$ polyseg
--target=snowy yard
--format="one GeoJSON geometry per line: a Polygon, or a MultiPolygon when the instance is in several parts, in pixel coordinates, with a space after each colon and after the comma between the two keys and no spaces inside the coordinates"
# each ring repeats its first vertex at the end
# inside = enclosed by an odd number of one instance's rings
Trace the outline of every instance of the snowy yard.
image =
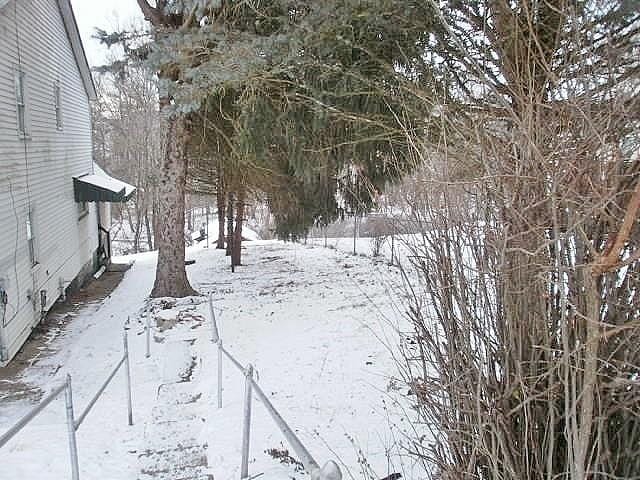
{"type": "MultiPolygon", "coordinates": [[[[371,259],[310,245],[247,241],[242,266],[232,275],[222,251],[195,246],[187,254],[197,262],[187,268],[193,285],[203,294],[213,293],[225,347],[244,364],[251,362],[258,373],[258,383],[320,464],[333,458],[341,465],[344,478],[381,478],[398,471],[407,479],[417,476],[399,457],[399,444],[405,422],[396,402],[407,389],[398,390],[391,378],[396,370],[387,345],[397,342],[397,333],[390,324],[398,320],[392,293],[399,279],[396,270],[371,259]]],[[[72,376],[76,410],[82,410],[122,354],[122,325],[130,318],[129,332],[132,361],[134,427],[127,426],[124,378],[120,372],[77,432],[81,479],[105,480],[206,478],[209,473],[217,480],[239,479],[242,418],[243,376],[230,362],[224,361],[224,407],[218,411],[216,393],[217,351],[212,341],[206,297],[146,303],[154,278],[155,253],[146,253],[117,260],[136,262],[117,289],[97,308],[85,309],[53,345],[55,353],[34,364],[20,380],[48,391],[63,382],[67,372],[72,376]],[[154,325],[150,359],[145,358],[144,325],[148,314],[154,325]]],[[[51,479],[70,478],[63,402],[60,398],[0,451],[2,478],[51,479]]],[[[290,449],[261,403],[254,400],[249,473],[267,479],[301,478],[294,465],[284,465],[265,451],[290,449]]],[[[26,401],[0,402],[0,431],[4,431],[33,405],[26,401]]]]}

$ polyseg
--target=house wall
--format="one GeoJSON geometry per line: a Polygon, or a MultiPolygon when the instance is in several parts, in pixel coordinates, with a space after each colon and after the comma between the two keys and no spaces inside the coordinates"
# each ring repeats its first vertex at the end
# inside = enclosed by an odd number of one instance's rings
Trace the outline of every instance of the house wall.
{"type": "Polygon", "coordinates": [[[8,293],[8,303],[4,308],[0,305],[1,340],[4,345],[0,365],[15,355],[41,317],[40,291],[46,291],[46,311],[62,293],[61,285],[66,286],[81,272],[92,274],[94,257],[98,243],[96,205],[90,204],[87,212],[80,218],[74,198],[72,177],[92,172],[91,123],[89,102],[56,0],[10,0],[0,8],[0,287],[8,293]],[[15,74],[19,68],[25,73],[25,87],[28,139],[19,138],[15,84],[15,74]],[[27,221],[30,208],[32,212],[36,264],[32,266],[27,238],[27,221]],[[54,84],[57,80],[61,88],[62,129],[57,129],[54,103],[54,84]]]}

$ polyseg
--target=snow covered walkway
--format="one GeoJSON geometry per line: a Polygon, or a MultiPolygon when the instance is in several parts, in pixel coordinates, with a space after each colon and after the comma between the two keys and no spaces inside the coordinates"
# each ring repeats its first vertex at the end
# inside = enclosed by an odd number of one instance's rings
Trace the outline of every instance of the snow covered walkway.
{"type": "MultiPolygon", "coordinates": [[[[259,384],[319,463],[332,459],[340,463],[345,478],[383,478],[396,471],[411,479],[412,475],[397,453],[404,424],[394,402],[400,397],[391,377],[396,370],[385,342],[395,344],[397,333],[384,322],[385,317],[396,318],[389,289],[398,281],[397,272],[385,264],[327,249],[275,242],[247,242],[242,266],[232,275],[222,251],[195,246],[187,254],[197,262],[187,269],[193,285],[204,294],[213,293],[225,347],[244,364],[251,362],[257,370],[259,384]]],[[[51,390],[69,371],[74,379],[74,399],[83,407],[120,353],[122,328],[128,316],[133,385],[134,427],[126,426],[124,381],[115,379],[78,432],[81,479],[110,480],[211,480],[239,479],[240,464],[243,376],[228,362],[224,363],[224,408],[217,410],[216,391],[217,354],[211,340],[206,297],[145,301],[153,280],[155,254],[138,254],[135,264],[116,291],[94,312],[80,313],[65,336],[55,341],[56,353],[42,362],[60,366],[43,376],[41,367],[28,370],[21,380],[51,390]],[[145,358],[144,331],[147,315],[155,325],[150,358],[145,358]]],[[[48,480],[67,478],[69,470],[62,405],[53,406],[0,451],[3,477],[48,480]]],[[[254,404],[249,472],[265,479],[287,480],[303,476],[281,434],[260,402],[254,404]]],[[[31,406],[25,401],[0,404],[0,430],[6,428],[31,406]]]]}
{"type": "MultiPolygon", "coordinates": [[[[157,390],[156,400],[146,425],[143,440],[144,450],[139,453],[140,469],[139,480],[213,480],[212,476],[207,473],[207,444],[200,439],[206,417],[207,405],[198,389],[197,355],[193,347],[198,338],[192,330],[203,326],[204,318],[192,318],[188,320],[189,330],[175,334],[164,330],[162,317],[160,317],[160,328],[153,339],[159,344],[154,353],[161,366],[161,382],[157,390]]],[[[185,311],[193,307],[187,304],[185,311]]],[[[155,317],[151,311],[146,313],[155,317]]]]}

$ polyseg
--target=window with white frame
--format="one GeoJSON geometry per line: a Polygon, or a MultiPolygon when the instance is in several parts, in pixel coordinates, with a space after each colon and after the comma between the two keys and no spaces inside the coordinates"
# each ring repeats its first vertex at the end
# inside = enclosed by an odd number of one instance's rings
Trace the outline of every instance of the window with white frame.
{"type": "Polygon", "coordinates": [[[60,82],[56,80],[54,83],[54,87],[53,91],[54,95],[54,108],[55,110],[56,128],[61,131],[63,126],[62,119],[61,93],[60,82]]]}
{"type": "Polygon", "coordinates": [[[15,74],[16,105],[17,107],[17,124],[18,134],[22,137],[27,137],[26,112],[25,83],[25,74],[22,70],[18,70],[15,74]]]}

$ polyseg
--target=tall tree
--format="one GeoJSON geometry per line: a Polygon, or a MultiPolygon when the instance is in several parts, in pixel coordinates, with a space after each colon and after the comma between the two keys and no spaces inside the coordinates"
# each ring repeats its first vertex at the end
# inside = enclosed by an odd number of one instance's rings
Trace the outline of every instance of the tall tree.
{"type": "MultiPolygon", "coordinates": [[[[252,189],[245,181],[261,180],[273,207],[286,205],[287,211],[275,212],[278,218],[286,219],[278,228],[281,236],[293,236],[305,231],[321,217],[325,223],[339,214],[338,200],[357,205],[357,209],[368,208],[389,178],[398,177],[411,166],[404,138],[407,129],[419,129],[424,112],[412,112],[406,106],[412,99],[400,86],[398,75],[412,82],[426,37],[424,28],[416,28],[399,14],[417,12],[421,2],[333,0],[322,4],[305,1],[270,0],[265,2],[159,1],[153,6],[144,0],[137,1],[155,29],[156,39],[151,57],[157,66],[163,91],[161,98],[169,132],[160,189],[166,189],[162,197],[173,210],[181,207],[176,192],[184,188],[185,162],[177,159],[191,154],[185,134],[194,132],[183,123],[213,116],[214,120],[205,123],[204,135],[229,146],[229,157],[199,152],[200,160],[211,161],[210,171],[218,170],[215,162],[224,161],[224,185],[228,192],[234,191],[233,178],[239,179],[237,194],[252,189]],[[349,171],[356,171],[368,188],[351,189],[349,171]],[[304,195],[310,207],[303,213],[293,211],[304,195]],[[220,129],[216,117],[232,125],[232,136],[220,129]],[[231,97],[231,105],[218,100],[231,97]],[[230,89],[235,95],[224,95],[230,89]]],[[[174,278],[169,275],[181,264],[178,217],[163,225],[165,242],[159,239],[160,262],[154,294],[166,292],[168,279],[178,291],[187,287],[184,269],[174,278]]]]}
{"type": "MultiPolygon", "coordinates": [[[[155,281],[151,295],[155,297],[171,296],[182,297],[197,294],[188,281],[185,267],[185,243],[184,234],[185,212],[185,196],[187,176],[187,152],[186,147],[190,135],[188,115],[175,108],[173,98],[167,87],[168,82],[178,82],[181,78],[181,71],[169,62],[160,62],[158,72],[160,87],[160,108],[163,119],[165,133],[164,154],[160,167],[158,183],[158,213],[162,221],[157,223],[156,242],[158,256],[155,281]]],[[[186,15],[184,9],[173,5],[168,5],[166,0],[157,0],[155,6],[151,6],[146,0],[137,0],[145,19],[152,24],[157,40],[161,37],[183,28],[188,28],[194,20],[192,16],[186,15]]]]}
{"type": "Polygon", "coordinates": [[[417,28],[401,15],[407,11],[419,13],[414,4],[395,0],[376,2],[335,0],[321,4],[270,1],[243,12],[241,7],[222,9],[215,18],[228,30],[238,29],[233,45],[215,29],[201,31],[198,36],[200,47],[197,64],[184,65],[191,78],[198,79],[184,94],[188,101],[200,103],[199,115],[210,119],[204,135],[230,147],[225,158],[239,171],[251,170],[252,174],[242,176],[250,181],[260,178],[260,184],[252,186],[266,193],[277,220],[277,231],[281,237],[298,237],[316,222],[329,222],[345,210],[345,202],[351,210],[366,211],[387,182],[412,168],[411,158],[407,156],[406,129],[423,128],[425,114],[411,95],[404,91],[398,78],[418,82],[415,70],[426,35],[424,28],[417,28]],[[241,46],[258,54],[253,58],[232,58],[226,51],[232,48],[241,53],[241,46]],[[352,171],[358,171],[358,185],[352,183],[352,171]],[[220,120],[231,128],[220,129],[220,120]]]}

